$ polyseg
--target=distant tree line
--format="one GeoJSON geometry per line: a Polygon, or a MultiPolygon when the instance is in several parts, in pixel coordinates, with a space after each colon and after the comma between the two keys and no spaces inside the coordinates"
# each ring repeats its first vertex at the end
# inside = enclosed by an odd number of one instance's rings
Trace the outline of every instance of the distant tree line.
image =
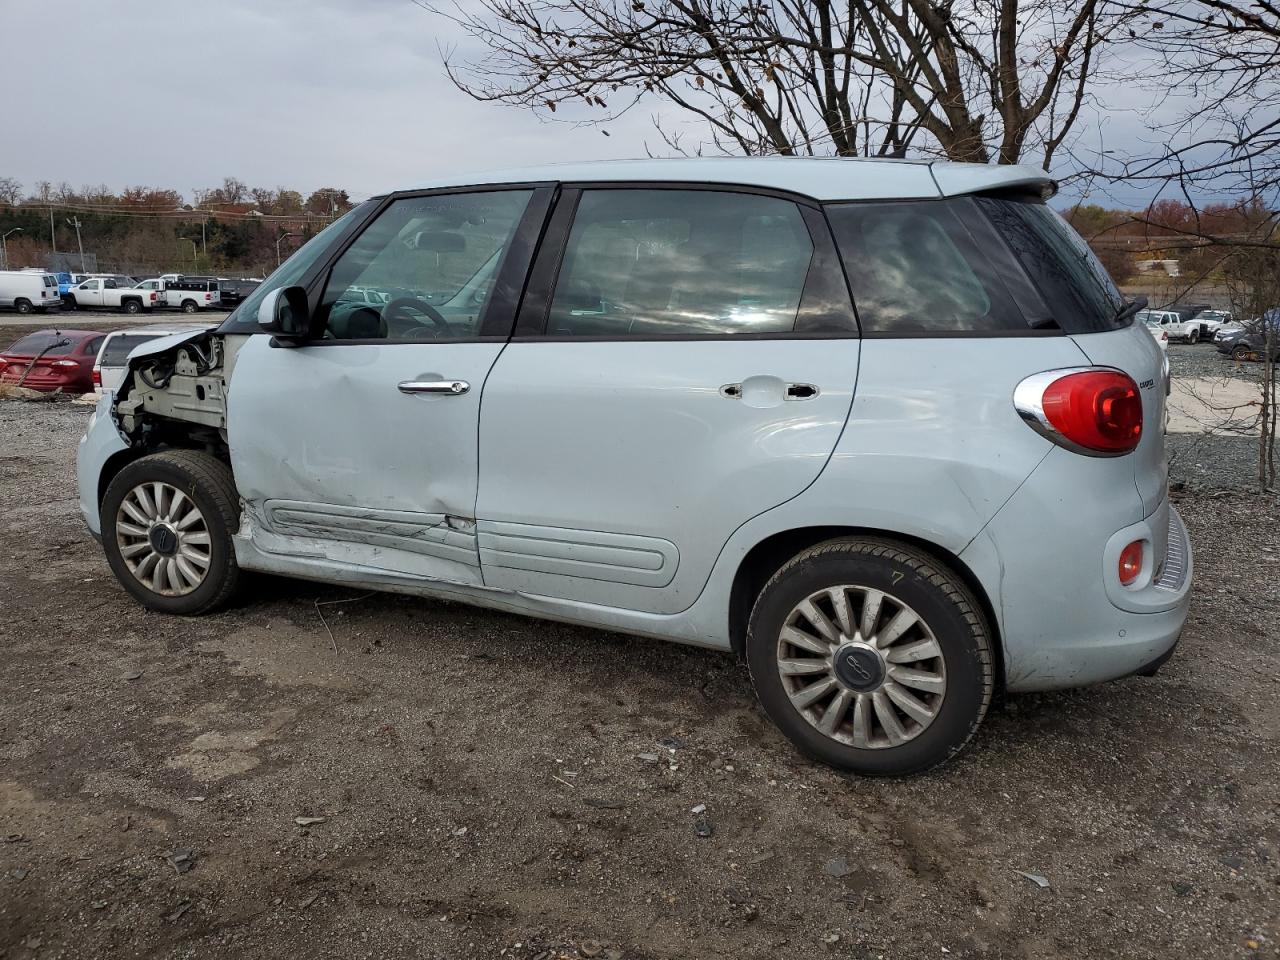
{"type": "Polygon", "coordinates": [[[285,257],[353,204],[346,190],[325,186],[306,195],[293,189],[250,187],[236,178],[227,178],[217,187],[194,190],[190,201],[177,191],[136,186],[116,192],[104,185],[75,188],[66,183],[37,182],[30,190],[13,177],[0,177],[0,234],[6,234],[7,267],[48,266],[56,252],[74,269],[81,254],[100,271],[138,275],[168,272],[207,273],[235,276],[263,276],[276,266],[278,252],[285,257]]]}

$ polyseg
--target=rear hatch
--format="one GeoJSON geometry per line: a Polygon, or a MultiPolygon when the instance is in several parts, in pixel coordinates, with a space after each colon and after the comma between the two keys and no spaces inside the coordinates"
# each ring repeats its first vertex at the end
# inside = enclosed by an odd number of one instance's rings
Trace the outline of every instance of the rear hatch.
{"type": "MultiPolygon", "coordinates": [[[[1026,313],[1040,315],[1033,325],[1060,329],[1070,335],[1092,365],[1119,368],[1138,385],[1143,404],[1143,429],[1138,448],[1124,457],[1132,462],[1135,486],[1142,503],[1143,519],[1166,509],[1168,471],[1164,431],[1168,380],[1167,359],[1152,336],[1121,309],[1126,305],[1120,291],[1079,234],[1039,198],[1020,196],[977,197],[977,202],[1020,261],[1034,290],[1015,291],[1026,313]]],[[[1163,544],[1157,544],[1157,558],[1163,558],[1163,544]]]]}

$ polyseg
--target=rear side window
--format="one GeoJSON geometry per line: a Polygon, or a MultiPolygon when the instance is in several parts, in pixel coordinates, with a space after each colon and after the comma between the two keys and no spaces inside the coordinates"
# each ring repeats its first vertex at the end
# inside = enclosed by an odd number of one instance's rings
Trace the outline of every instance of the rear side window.
{"type": "Polygon", "coordinates": [[[1030,326],[1003,281],[958,214],[955,201],[904,201],[829,205],[826,210],[843,259],[864,335],[888,336],[1026,332],[1030,326]]]}
{"type": "Polygon", "coordinates": [[[41,332],[29,335],[17,341],[5,352],[13,355],[24,356],[34,356],[43,353],[44,356],[52,356],[67,355],[71,353],[75,345],[72,340],[62,344],[58,341],[67,339],[52,333],[41,332]]]}
{"type": "Polygon", "coordinates": [[[1116,313],[1124,302],[1117,287],[1080,235],[1047,205],[1037,200],[979,197],[975,201],[1003,239],[1012,249],[1046,304],[1058,326],[1068,333],[1078,334],[1116,329],[1116,313]]]}
{"type": "Polygon", "coordinates": [[[812,268],[820,259],[800,208],[789,200],[761,195],[703,190],[659,189],[600,189],[584,191],[576,212],[551,303],[546,332],[551,337],[660,339],[667,337],[690,337],[787,334],[794,331],[846,335],[855,333],[851,316],[821,284],[839,269],[823,263],[827,275],[809,283],[812,268]]]}
{"type": "Polygon", "coordinates": [[[98,361],[102,366],[124,366],[129,353],[136,347],[141,344],[157,338],[158,335],[118,335],[110,338],[98,361]]]}

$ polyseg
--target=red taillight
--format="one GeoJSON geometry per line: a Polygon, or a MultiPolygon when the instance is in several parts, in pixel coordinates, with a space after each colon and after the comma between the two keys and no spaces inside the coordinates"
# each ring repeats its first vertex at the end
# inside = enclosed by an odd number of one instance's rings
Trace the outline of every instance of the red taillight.
{"type": "Polygon", "coordinates": [[[92,371],[92,384],[95,386],[102,386],[102,380],[100,368],[95,367],[92,371]]]}
{"type": "Polygon", "coordinates": [[[210,293],[206,293],[205,300],[208,302],[212,300],[212,294],[210,293]]]}
{"type": "Polygon", "coordinates": [[[51,366],[58,368],[75,368],[79,366],[77,361],[64,359],[51,362],[51,366]]]}
{"type": "Polygon", "coordinates": [[[157,294],[154,290],[150,294],[150,298],[151,302],[155,302],[157,299],[157,294]]]}
{"type": "Polygon", "coordinates": [[[1118,455],[1133,451],[1140,441],[1143,423],[1142,399],[1137,384],[1121,371],[1103,368],[1090,368],[1037,374],[1022,381],[1015,390],[1014,403],[1021,416],[1046,437],[1069,449],[1086,454],[1118,455]]]}
{"type": "Polygon", "coordinates": [[[1130,543],[1122,551],[1118,560],[1118,574],[1120,582],[1124,585],[1130,585],[1138,578],[1142,571],[1143,559],[1143,541],[1139,540],[1130,543]]]}

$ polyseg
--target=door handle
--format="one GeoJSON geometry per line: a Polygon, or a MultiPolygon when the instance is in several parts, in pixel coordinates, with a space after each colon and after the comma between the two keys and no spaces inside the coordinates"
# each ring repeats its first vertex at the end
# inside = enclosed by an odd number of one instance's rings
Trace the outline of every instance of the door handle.
{"type": "MultiPolygon", "coordinates": [[[[776,390],[778,385],[782,387],[783,399],[787,401],[807,400],[816,397],[820,391],[816,385],[805,383],[783,383],[773,378],[762,378],[751,378],[761,382],[766,388],[776,390]]],[[[719,389],[720,395],[728,399],[744,399],[744,384],[750,381],[742,383],[730,383],[722,385],[719,389]]]]}
{"type": "Polygon", "coordinates": [[[467,393],[471,385],[465,380],[408,380],[398,383],[398,390],[405,394],[412,394],[425,393],[429,394],[460,395],[467,393]]]}

